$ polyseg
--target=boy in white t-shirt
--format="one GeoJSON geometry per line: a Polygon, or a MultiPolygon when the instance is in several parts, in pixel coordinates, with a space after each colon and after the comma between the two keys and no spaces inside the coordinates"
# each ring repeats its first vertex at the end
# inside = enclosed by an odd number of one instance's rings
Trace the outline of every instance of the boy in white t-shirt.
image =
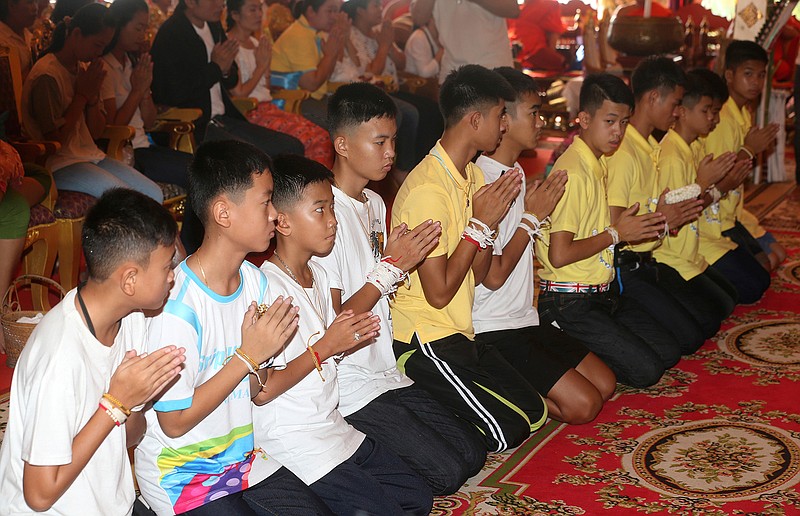
{"type": "Polygon", "coordinates": [[[339,226],[333,250],[326,256],[315,259],[327,269],[335,310],[372,311],[381,318],[381,329],[374,343],[350,353],[338,364],[340,398],[339,411],[350,424],[390,449],[427,481],[435,495],[451,494],[459,489],[467,479],[478,472],[485,462],[486,449],[478,433],[464,421],[455,416],[398,369],[392,347],[393,337],[389,306],[391,291],[402,284],[381,284],[376,274],[388,261],[403,271],[412,270],[437,244],[442,230],[439,222],[427,221],[410,231],[403,223],[386,236],[386,207],[380,196],[366,188],[368,181],[381,181],[391,168],[395,156],[396,108],[390,97],[381,89],[366,83],[354,83],[340,87],[328,102],[328,121],[336,153],[334,168],[335,185],[333,189],[339,226]]]}
{"type": "MultiPolygon", "coordinates": [[[[546,180],[527,191],[524,182],[515,202],[499,225],[490,268],[482,284],[477,286],[473,308],[473,321],[477,342],[496,348],[537,390],[545,399],[550,417],[571,424],[582,424],[593,420],[614,391],[616,379],[612,371],[577,339],[549,324],[541,324],[534,303],[534,238],[564,193],[567,171],[559,170],[551,173],[546,180]]],[[[515,69],[505,67],[494,70],[507,80],[516,93],[515,101],[507,104],[507,130],[495,151],[483,153],[476,161],[488,184],[510,169],[522,169],[517,160],[522,151],[535,148],[544,122],[539,113],[541,100],[535,80],[515,69]]]]}
{"type": "Polygon", "coordinates": [[[157,309],[163,305],[172,281],[177,228],[170,214],[159,203],[133,190],[113,189],[104,194],[88,214],[81,232],[89,276],[87,282],[71,292],[39,322],[21,355],[13,375],[8,424],[0,453],[0,514],[18,514],[45,511],[51,514],[131,514],[134,500],[134,485],[125,447],[142,437],[144,419],[138,410],[179,373],[184,350],[171,345],[151,354],[140,353],[147,329],[142,309],[157,309]]]}
{"type": "Polygon", "coordinates": [[[189,169],[189,193],[192,205],[205,227],[205,240],[198,250],[181,263],[175,275],[175,283],[163,312],[153,319],[148,334],[148,348],[152,350],[177,343],[187,348],[184,371],[147,413],[147,430],[143,442],[136,448],[136,472],[143,498],[159,515],[186,514],[288,515],[331,514],[325,505],[296,477],[254,445],[251,398],[265,382],[267,367],[279,363],[281,349],[297,327],[297,310],[289,299],[275,298],[269,307],[263,304],[266,298],[267,280],[257,267],[244,261],[247,253],[265,251],[274,232],[276,212],[271,203],[273,188],[270,157],[248,144],[236,141],[222,141],[203,144],[198,150],[189,169]]]}
{"type": "Polygon", "coordinates": [[[255,398],[254,421],[256,442],[295,473],[339,515],[373,514],[378,515],[429,514],[432,504],[432,494],[427,485],[400,458],[348,424],[337,409],[339,398],[336,363],[343,354],[362,345],[369,345],[380,329],[379,318],[370,312],[354,314],[352,310],[345,310],[336,316],[330,294],[330,285],[325,269],[320,265],[310,261],[312,256],[329,254],[334,244],[337,226],[329,170],[316,162],[300,156],[287,155],[276,157],[274,164],[277,244],[274,255],[261,266],[269,279],[269,295],[271,299],[281,294],[293,296],[301,309],[298,330],[286,346],[285,355],[289,362],[285,370],[271,371],[265,385],[255,398]]]}

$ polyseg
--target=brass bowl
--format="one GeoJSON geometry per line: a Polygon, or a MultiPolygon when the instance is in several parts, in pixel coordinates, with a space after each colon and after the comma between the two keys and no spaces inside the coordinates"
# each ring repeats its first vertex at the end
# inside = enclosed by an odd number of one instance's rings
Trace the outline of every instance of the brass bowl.
{"type": "Polygon", "coordinates": [[[608,43],[614,49],[625,54],[635,56],[646,56],[670,53],[679,50],[683,43],[683,26],[679,17],[654,17],[646,18],[639,16],[614,16],[610,22],[608,30],[608,43]]]}

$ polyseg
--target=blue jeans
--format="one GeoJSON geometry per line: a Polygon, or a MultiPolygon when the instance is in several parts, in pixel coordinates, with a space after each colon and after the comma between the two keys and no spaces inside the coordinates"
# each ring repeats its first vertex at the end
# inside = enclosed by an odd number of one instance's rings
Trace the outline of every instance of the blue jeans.
{"type": "Polygon", "coordinates": [[[620,295],[613,286],[610,292],[589,294],[575,293],[541,292],[539,303],[539,313],[543,324],[557,322],[560,328],[583,342],[585,346],[602,359],[615,374],[620,383],[639,388],[648,387],[658,382],[665,370],[675,365],[681,358],[680,348],[674,336],[658,323],[632,299],[620,295]]]}
{"type": "Polygon", "coordinates": [[[486,460],[486,449],[478,432],[466,422],[458,418],[431,397],[427,392],[415,385],[386,392],[356,412],[345,417],[348,423],[389,449],[402,459],[427,482],[435,495],[448,495],[457,491],[467,479],[479,472],[486,460]]]}
{"type": "Polygon", "coordinates": [[[309,486],[339,516],[360,516],[373,515],[377,516],[428,515],[434,503],[430,487],[419,477],[399,458],[367,436],[353,455],[320,479],[309,486]]]}
{"type": "Polygon", "coordinates": [[[76,163],[57,170],[52,174],[58,190],[68,190],[82,192],[95,197],[100,197],[106,190],[117,187],[128,188],[138,191],[154,199],[161,204],[163,200],[163,195],[160,187],[135,169],[119,161],[107,157],[96,164],[89,162],[76,163]]]}
{"type": "Polygon", "coordinates": [[[738,303],[745,304],[752,304],[758,302],[770,285],[770,275],[751,253],[741,245],[735,249],[728,251],[711,266],[731,283],[735,288],[738,294],[738,303]]]}
{"type": "Polygon", "coordinates": [[[287,469],[283,467],[265,480],[243,491],[219,498],[184,514],[194,516],[217,516],[221,515],[262,516],[333,516],[333,514],[320,498],[316,495],[298,478],[287,469]]]}

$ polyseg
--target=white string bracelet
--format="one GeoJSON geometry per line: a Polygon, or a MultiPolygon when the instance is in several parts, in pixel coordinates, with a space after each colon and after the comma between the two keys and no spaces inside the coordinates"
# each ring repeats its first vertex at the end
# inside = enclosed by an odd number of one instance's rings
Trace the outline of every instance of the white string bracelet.
{"type": "Polygon", "coordinates": [[[616,245],[620,243],[620,237],[618,232],[617,229],[612,226],[609,226],[604,229],[611,235],[612,239],[612,245],[616,245]]]}
{"type": "Polygon", "coordinates": [[[659,239],[663,240],[663,239],[667,237],[669,233],[669,226],[667,222],[665,220],[664,225],[664,229],[662,233],[660,234],[659,235],[659,239]]]}
{"type": "Polygon", "coordinates": [[[372,270],[367,273],[366,282],[374,285],[379,291],[382,297],[393,294],[397,289],[397,284],[403,281],[410,281],[408,273],[390,263],[391,256],[387,256],[377,263],[375,265],[372,270]]]}
{"type": "Polygon", "coordinates": [[[750,160],[752,160],[755,158],[755,154],[747,147],[748,146],[742,145],[739,150],[742,151],[743,151],[748,155],[750,160]]]}
{"type": "Polygon", "coordinates": [[[721,191],[715,186],[717,185],[711,185],[710,187],[706,189],[706,192],[710,194],[712,198],[712,204],[718,203],[722,195],[721,191]]]}
{"type": "Polygon", "coordinates": [[[259,367],[254,369],[249,361],[237,352],[238,348],[231,356],[226,359],[226,363],[232,356],[234,356],[243,362],[246,366],[248,370],[248,374],[251,374],[255,376],[260,388],[263,389],[264,385],[265,385],[262,381],[257,371],[263,368],[259,367]]]}
{"type": "Polygon", "coordinates": [[[543,221],[539,221],[537,217],[532,213],[528,212],[524,212],[522,215],[522,219],[517,228],[521,228],[527,232],[532,242],[534,241],[535,237],[542,238],[542,227],[548,223],[550,219],[547,216],[543,221]],[[522,221],[527,221],[527,224],[522,221]]]}
{"type": "Polygon", "coordinates": [[[478,246],[480,250],[483,250],[490,246],[493,246],[496,235],[496,231],[491,230],[485,223],[475,218],[470,218],[469,223],[465,228],[461,238],[463,238],[478,246]],[[478,227],[475,227],[469,224],[473,224],[478,227]]]}

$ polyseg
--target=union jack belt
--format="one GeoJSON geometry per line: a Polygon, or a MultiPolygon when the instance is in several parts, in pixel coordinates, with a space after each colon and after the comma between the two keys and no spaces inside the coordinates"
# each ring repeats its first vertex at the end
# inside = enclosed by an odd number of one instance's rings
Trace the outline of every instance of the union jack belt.
{"type": "Polygon", "coordinates": [[[610,284],[606,283],[597,285],[583,284],[575,282],[552,281],[546,280],[541,280],[540,285],[540,290],[548,292],[571,293],[598,293],[607,292],[610,288],[610,284]]]}

